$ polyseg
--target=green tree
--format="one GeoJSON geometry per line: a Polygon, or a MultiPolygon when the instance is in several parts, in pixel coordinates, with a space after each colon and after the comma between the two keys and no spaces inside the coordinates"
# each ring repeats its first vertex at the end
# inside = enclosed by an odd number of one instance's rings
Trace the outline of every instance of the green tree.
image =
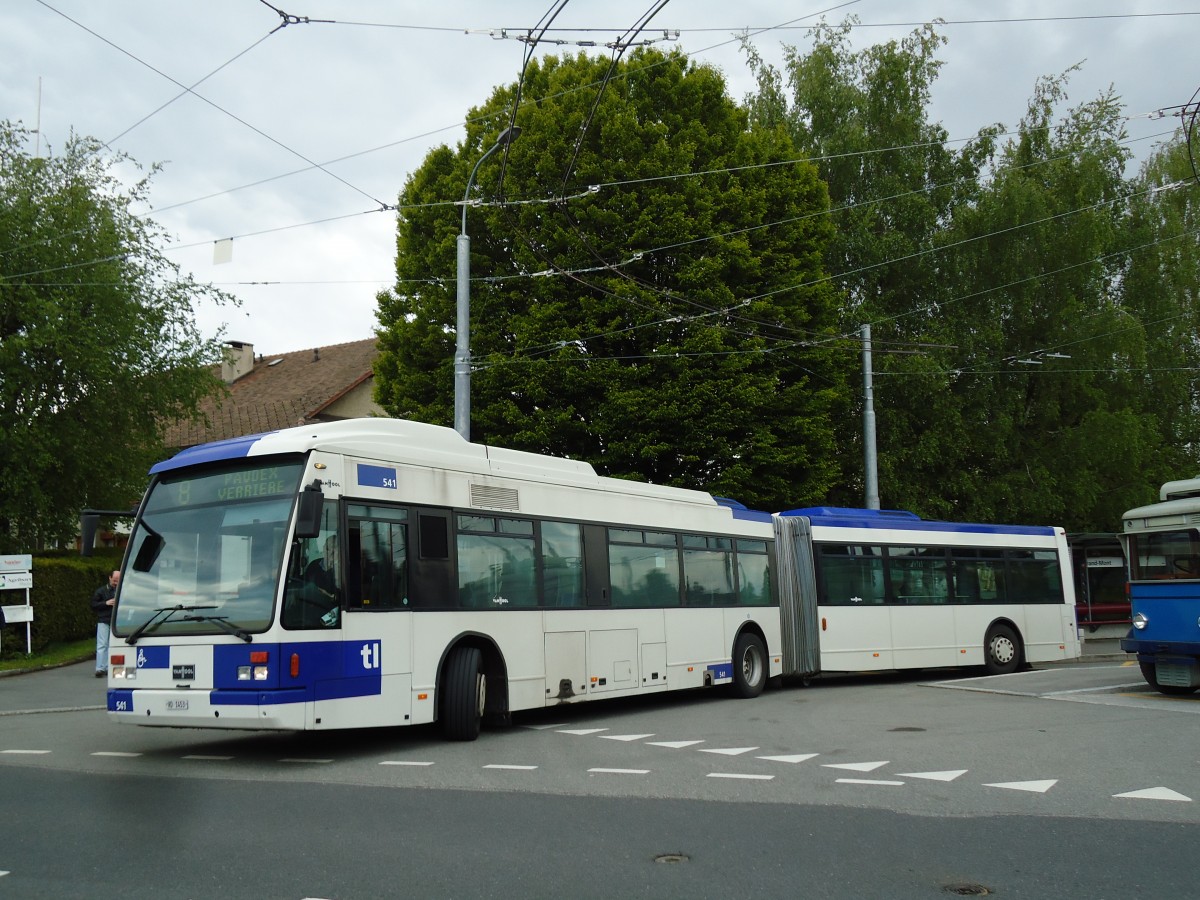
{"type": "Polygon", "coordinates": [[[160,437],[161,422],[195,414],[199,400],[220,386],[209,367],[220,359],[220,343],[199,337],[192,315],[192,304],[202,297],[221,302],[225,295],[182,277],[157,247],[163,233],[153,222],[130,211],[147,200],[148,177],[123,187],[115,170],[129,160],[104,156],[94,140],[71,137],[61,154],[35,159],[26,152],[28,133],[11,122],[0,123],[0,549],[30,549],[75,533],[81,508],[127,508],[136,502],[144,488],[148,466],[163,453],[160,437]]]}
{"type": "MultiPolygon", "coordinates": [[[[812,44],[807,53],[785,44],[783,72],[765,63],[751,44],[743,46],[758,89],[745,100],[754,123],[787,127],[796,145],[813,158],[829,188],[836,232],[826,251],[826,267],[847,299],[841,308],[842,364],[847,374],[857,375],[860,357],[857,338],[861,324],[872,323],[881,490],[886,506],[911,502],[910,491],[897,492],[897,480],[909,466],[946,473],[954,454],[948,430],[928,427],[934,422],[953,425],[956,409],[946,392],[945,371],[951,367],[953,336],[934,310],[945,276],[933,251],[954,209],[978,196],[981,171],[992,151],[995,128],[984,129],[976,138],[952,150],[945,129],[929,117],[931,91],[942,65],[935,54],[944,41],[933,25],[923,26],[903,39],[852,50],[848,42],[856,21],[852,18],[838,26],[821,24],[808,32],[812,44]],[[893,456],[894,448],[904,448],[904,459],[893,456]]],[[[860,414],[842,418],[838,442],[848,450],[834,501],[857,505],[864,498],[860,414]]],[[[946,513],[929,491],[912,507],[926,514],[946,513]]]]}
{"type": "MultiPolygon", "coordinates": [[[[824,278],[822,257],[831,235],[826,191],[813,166],[801,160],[784,129],[771,125],[752,128],[715,69],[690,63],[682,54],[637,50],[606,80],[607,62],[582,55],[536,61],[525,74],[515,118],[521,138],[479,168],[477,197],[535,201],[469,208],[472,247],[472,439],[582,459],[608,474],[712,490],[760,507],[779,508],[819,499],[832,487],[838,471],[831,418],[844,406],[846,389],[827,343],[835,322],[836,296],[824,278]]],[[[497,89],[468,119],[466,140],[456,151],[439,147],[412,176],[401,193],[396,288],[380,294],[381,357],[376,370],[379,402],[394,415],[443,424],[452,422],[456,236],[461,214],[457,205],[470,171],[509,119],[517,86],[497,89]]]]}

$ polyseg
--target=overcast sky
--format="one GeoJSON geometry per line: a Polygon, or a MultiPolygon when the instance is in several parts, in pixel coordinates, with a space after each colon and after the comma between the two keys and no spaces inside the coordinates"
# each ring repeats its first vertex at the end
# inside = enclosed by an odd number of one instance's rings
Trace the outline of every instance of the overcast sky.
{"type": "MultiPolygon", "coordinates": [[[[4,0],[0,7],[0,118],[40,127],[40,151],[61,150],[71,130],[101,139],[145,165],[162,163],[152,189],[153,216],[170,233],[169,257],[195,276],[242,298],[241,308],[198,308],[195,315],[204,333],[252,343],[269,355],[373,336],[376,291],[390,284],[394,269],[395,214],[389,210],[408,176],[436,145],[457,146],[468,110],[517,77],[526,46],[514,37],[526,33],[552,8],[552,0],[402,2],[375,0],[107,0],[4,0]],[[233,237],[232,262],[214,263],[214,241],[233,237]]],[[[934,113],[954,139],[967,138],[985,124],[1018,122],[1037,77],[1084,64],[1070,79],[1069,105],[1083,102],[1112,86],[1125,102],[1131,148],[1141,158],[1179,122],[1152,117],[1155,111],[1188,103],[1200,85],[1195,53],[1200,4],[1176,0],[1056,0],[1052,3],[1009,0],[876,0],[805,2],[674,0],[657,14],[641,37],[672,35],[660,47],[678,46],[697,60],[721,67],[735,100],[752,88],[733,34],[748,28],[762,56],[778,62],[783,43],[806,47],[806,28],[823,15],[831,22],[856,14],[855,47],[902,37],[919,23],[944,18],[944,66],[935,92],[934,113]]],[[[652,0],[572,0],[555,20],[553,36],[569,43],[539,49],[539,53],[578,52],[578,40],[610,41],[656,5],[652,0]]]]}

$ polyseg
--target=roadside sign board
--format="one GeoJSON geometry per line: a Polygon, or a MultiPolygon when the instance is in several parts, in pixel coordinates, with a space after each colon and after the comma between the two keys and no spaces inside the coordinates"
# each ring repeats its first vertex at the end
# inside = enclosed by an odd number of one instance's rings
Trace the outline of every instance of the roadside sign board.
{"type": "Polygon", "coordinates": [[[21,572],[0,572],[0,590],[15,589],[31,589],[33,583],[32,572],[28,571],[21,572]]]}
{"type": "Polygon", "coordinates": [[[0,573],[15,572],[29,572],[32,568],[32,554],[9,554],[0,556],[0,573]]]}

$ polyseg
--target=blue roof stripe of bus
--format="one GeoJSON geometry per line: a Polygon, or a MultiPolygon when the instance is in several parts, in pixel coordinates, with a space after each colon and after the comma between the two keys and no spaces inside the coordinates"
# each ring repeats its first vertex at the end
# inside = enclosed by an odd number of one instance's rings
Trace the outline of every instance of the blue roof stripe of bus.
{"type": "Polygon", "coordinates": [[[733,518],[737,520],[744,520],[771,523],[772,517],[771,513],[755,510],[751,510],[738,501],[713,495],[713,499],[718,505],[730,509],[733,518]]]}
{"type": "Polygon", "coordinates": [[[881,510],[832,507],[810,507],[779,512],[779,516],[804,516],[810,519],[811,524],[829,527],[840,527],[952,533],[974,533],[1004,535],[1053,535],[1056,531],[1053,527],[948,522],[923,520],[911,512],[900,510],[881,510]]]}
{"type": "Polygon", "coordinates": [[[150,474],[157,474],[188,466],[205,463],[244,458],[248,456],[252,445],[268,433],[264,433],[233,438],[195,446],[181,451],[174,456],[156,464],[150,469],[150,474]]]}

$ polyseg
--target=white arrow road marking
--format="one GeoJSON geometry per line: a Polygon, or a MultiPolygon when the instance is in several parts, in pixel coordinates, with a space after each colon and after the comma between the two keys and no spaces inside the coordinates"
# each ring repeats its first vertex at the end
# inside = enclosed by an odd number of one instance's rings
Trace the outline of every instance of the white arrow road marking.
{"type": "Polygon", "coordinates": [[[611,740],[629,742],[641,740],[655,735],[651,733],[649,734],[638,734],[616,735],[601,735],[601,738],[611,740]]]}
{"type": "Polygon", "coordinates": [[[984,786],[1023,791],[1041,793],[1047,792],[1051,787],[1057,783],[1057,779],[1021,782],[983,784],[984,786]]]}
{"type": "Polygon", "coordinates": [[[916,778],[930,780],[948,782],[952,781],[964,774],[969,770],[947,770],[949,771],[909,773],[897,773],[898,777],[916,778]]]}
{"type": "Polygon", "coordinates": [[[817,753],[807,753],[805,754],[784,755],[770,756],[760,756],[756,758],[769,761],[775,761],[794,764],[802,762],[820,755],[817,753]]]}
{"type": "Polygon", "coordinates": [[[1186,802],[1193,802],[1191,798],[1169,789],[1162,786],[1112,795],[1116,798],[1147,799],[1186,802]]]}
{"type": "Polygon", "coordinates": [[[703,743],[703,740],[684,740],[680,741],[666,741],[648,742],[649,745],[669,748],[674,749],[679,749],[688,747],[703,743]]]}
{"type": "Polygon", "coordinates": [[[542,730],[561,729],[565,727],[566,723],[554,723],[556,724],[538,725],[523,725],[522,727],[531,730],[542,730]]]}
{"type": "Polygon", "coordinates": [[[424,767],[433,766],[435,762],[429,761],[390,760],[383,760],[378,765],[401,766],[405,766],[424,767]]]}
{"type": "Polygon", "coordinates": [[[773,775],[751,774],[727,773],[710,773],[705,777],[712,778],[767,781],[775,779],[773,775]]]}
{"type": "Polygon", "coordinates": [[[759,747],[744,747],[740,748],[700,748],[698,752],[710,753],[731,756],[736,756],[756,750],[759,747]]]}
{"type": "Polygon", "coordinates": [[[539,767],[535,765],[495,764],[483,765],[483,769],[520,771],[530,771],[535,770],[539,767]]]}
{"type": "Polygon", "coordinates": [[[565,729],[559,730],[559,733],[583,736],[594,734],[609,730],[606,728],[593,728],[589,729],[565,729]]]}
{"type": "Polygon", "coordinates": [[[888,764],[889,761],[879,761],[875,762],[854,763],[842,764],[823,764],[823,767],[848,770],[862,772],[870,772],[888,764]]]}

